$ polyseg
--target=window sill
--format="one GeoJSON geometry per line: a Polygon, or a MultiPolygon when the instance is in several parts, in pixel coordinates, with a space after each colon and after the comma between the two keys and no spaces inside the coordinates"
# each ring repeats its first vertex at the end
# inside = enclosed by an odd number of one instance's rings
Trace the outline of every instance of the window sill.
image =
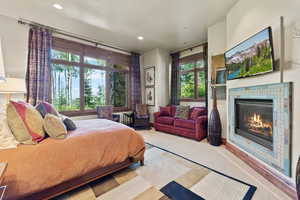
{"type": "Polygon", "coordinates": [[[206,102],[205,99],[180,99],[180,102],[206,102]]]}
{"type": "MultiPolygon", "coordinates": [[[[93,115],[97,115],[96,111],[96,107],[95,110],[87,110],[81,111],[77,110],[75,111],[62,111],[58,113],[61,113],[63,115],[65,115],[69,117],[84,116],[93,115]]],[[[116,107],[113,109],[113,113],[120,112],[124,112],[131,111],[131,109],[127,108],[120,107],[116,107]]]]}

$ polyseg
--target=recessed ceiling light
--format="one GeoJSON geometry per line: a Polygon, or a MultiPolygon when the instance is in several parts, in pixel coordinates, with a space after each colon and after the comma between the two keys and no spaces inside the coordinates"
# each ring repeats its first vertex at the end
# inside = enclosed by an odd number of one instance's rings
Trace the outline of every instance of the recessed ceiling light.
{"type": "Polygon", "coordinates": [[[56,3],[52,5],[54,6],[53,7],[59,10],[62,10],[63,8],[60,4],[56,3]]]}
{"type": "Polygon", "coordinates": [[[145,38],[142,36],[138,36],[137,39],[139,40],[143,40],[145,38]]]}

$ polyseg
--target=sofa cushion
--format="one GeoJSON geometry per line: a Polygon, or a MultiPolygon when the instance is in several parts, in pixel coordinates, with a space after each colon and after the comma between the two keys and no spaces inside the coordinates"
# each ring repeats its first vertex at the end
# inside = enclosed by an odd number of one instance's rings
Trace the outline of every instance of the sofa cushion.
{"type": "Polygon", "coordinates": [[[189,117],[190,106],[176,106],[176,109],[175,118],[186,119],[186,121],[189,117]]]}
{"type": "Polygon", "coordinates": [[[175,118],[164,116],[160,116],[162,117],[158,117],[156,121],[158,123],[168,125],[173,125],[174,119],[175,118]]]}
{"type": "Polygon", "coordinates": [[[202,115],[206,115],[206,109],[202,108],[193,108],[191,114],[190,115],[190,119],[195,120],[200,116],[202,115]]]}
{"type": "Polygon", "coordinates": [[[10,128],[17,141],[24,144],[35,144],[43,140],[45,136],[44,130],[43,127],[43,119],[40,113],[32,106],[31,105],[24,102],[18,102],[10,101],[10,102],[7,107],[7,121],[10,128]]]}
{"type": "Polygon", "coordinates": [[[171,107],[169,106],[165,107],[160,107],[160,116],[171,116],[171,107]]]}
{"type": "Polygon", "coordinates": [[[194,130],[195,128],[195,121],[193,120],[187,120],[179,119],[175,119],[174,122],[174,126],[177,127],[185,128],[194,130]]]}

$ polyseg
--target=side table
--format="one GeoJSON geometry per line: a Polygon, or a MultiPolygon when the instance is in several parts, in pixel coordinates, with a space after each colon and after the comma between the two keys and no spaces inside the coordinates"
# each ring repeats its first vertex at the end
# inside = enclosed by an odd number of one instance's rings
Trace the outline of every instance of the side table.
{"type": "Polygon", "coordinates": [[[5,192],[7,188],[7,186],[1,186],[3,175],[6,169],[7,165],[7,163],[5,162],[0,162],[0,200],[4,200],[5,196],[5,192]]]}

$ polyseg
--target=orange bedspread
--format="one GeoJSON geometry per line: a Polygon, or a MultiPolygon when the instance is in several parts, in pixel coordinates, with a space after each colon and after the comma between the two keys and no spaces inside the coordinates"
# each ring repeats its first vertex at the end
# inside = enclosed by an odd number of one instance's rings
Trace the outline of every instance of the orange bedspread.
{"type": "Polygon", "coordinates": [[[129,157],[133,157],[144,150],[145,146],[142,137],[132,129],[124,125],[110,121],[101,119],[96,119],[92,120],[84,120],[76,122],[78,128],[74,131],[69,132],[67,138],[62,140],[47,138],[37,145],[21,145],[16,149],[4,150],[0,150],[0,162],[9,162],[6,170],[2,184],[8,185],[8,199],[15,199],[18,197],[34,193],[56,185],[68,180],[81,176],[96,169],[124,161],[129,157]]]}

